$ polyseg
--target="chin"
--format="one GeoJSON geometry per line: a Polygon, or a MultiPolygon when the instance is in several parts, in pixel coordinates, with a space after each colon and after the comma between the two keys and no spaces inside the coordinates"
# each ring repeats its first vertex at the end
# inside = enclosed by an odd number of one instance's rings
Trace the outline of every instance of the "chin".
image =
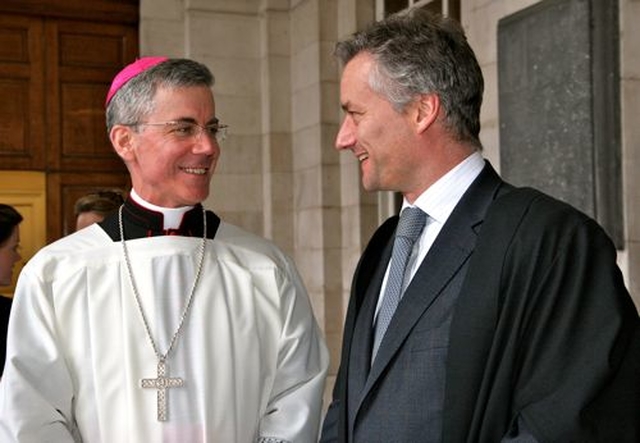
{"type": "Polygon", "coordinates": [[[365,180],[363,177],[362,183],[363,189],[368,192],[372,192],[379,191],[381,190],[379,185],[377,183],[373,183],[365,180]]]}
{"type": "Polygon", "coordinates": [[[208,191],[207,193],[197,194],[188,196],[185,200],[186,201],[190,202],[189,205],[195,205],[202,202],[207,199],[208,195],[208,191]]]}

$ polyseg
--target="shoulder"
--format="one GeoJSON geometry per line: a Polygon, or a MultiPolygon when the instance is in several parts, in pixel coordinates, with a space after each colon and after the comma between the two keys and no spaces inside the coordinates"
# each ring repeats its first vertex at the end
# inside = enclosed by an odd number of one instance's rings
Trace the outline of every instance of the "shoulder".
{"type": "Polygon", "coordinates": [[[220,260],[230,260],[243,264],[243,266],[276,266],[281,268],[290,266],[290,260],[284,252],[270,240],[259,236],[237,226],[221,221],[214,240],[216,247],[216,252],[220,260]]]}
{"type": "Polygon", "coordinates": [[[220,225],[213,242],[212,257],[220,271],[228,278],[248,281],[250,285],[260,288],[259,293],[268,298],[276,296],[280,300],[279,304],[285,300],[292,302],[307,293],[294,261],[278,247],[269,240],[223,221],[220,225]]]}
{"type": "Polygon", "coordinates": [[[479,244],[485,246],[482,251],[506,258],[505,252],[510,251],[510,257],[519,257],[528,262],[545,258],[552,261],[560,255],[584,254],[597,250],[610,258],[615,256],[615,246],[604,230],[594,219],[572,206],[549,195],[531,188],[516,188],[499,198],[492,204],[481,230],[479,244]]]}
{"type": "Polygon", "coordinates": [[[514,211],[521,209],[527,211],[536,211],[534,214],[540,217],[555,217],[588,218],[588,216],[578,210],[574,207],[566,203],[536,189],[527,187],[517,188],[512,187],[493,202],[489,215],[497,215],[514,211]]]}
{"type": "Polygon", "coordinates": [[[61,269],[68,273],[73,268],[74,264],[89,261],[101,255],[100,248],[114,244],[111,240],[98,225],[92,225],[88,227],[61,238],[45,246],[36,252],[34,256],[30,258],[23,269],[26,273],[33,272],[42,274],[42,278],[46,279],[52,274],[61,269]]]}
{"type": "Polygon", "coordinates": [[[591,229],[601,230],[596,221],[589,216],[567,203],[559,200],[547,194],[532,188],[515,188],[494,201],[486,217],[485,223],[488,227],[493,224],[502,225],[499,229],[503,229],[505,224],[511,224],[519,233],[528,232],[539,234],[543,232],[566,232],[582,227],[587,227],[591,229]]]}

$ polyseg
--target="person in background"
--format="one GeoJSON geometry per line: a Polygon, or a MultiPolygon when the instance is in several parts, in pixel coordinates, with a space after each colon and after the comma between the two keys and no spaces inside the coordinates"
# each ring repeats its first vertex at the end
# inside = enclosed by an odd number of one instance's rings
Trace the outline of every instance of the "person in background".
{"type": "Polygon", "coordinates": [[[79,198],[74,205],[74,212],[76,219],[76,230],[79,230],[94,223],[102,221],[108,215],[116,211],[124,202],[123,192],[118,189],[106,189],[89,193],[79,198]]]}
{"type": "Polygon", "coordinates": [[[483,81],[481,69],[459,23],[415,8],[407,14],[393,15],[338,43],[334,52],[343,65],[339,96],[345,114],[336,139],[336,149],[350,151],[359,160],[363,187],[368,191],[396,191],[403,195],[402,211],[377,229],[363,253],[354,275],[344,331],[341,360],[333,395],[323,426],[321,442],[376,443],[380,442],[429,443],[640,442],[640,346],[638,314],[616,263],[616,248],[597,222],[570,206],[533,189],[516,188],[504,182],[482,156],[479,136],[483,81]]]}
{"type": "Polygon", "coordinates": [[[218,118],[212,89],[213,77],[207,66],[193,60],[146,56],[125,67],[114,79],[106,99],[107,130],[114,149],[123,160],[131,176],[132,189],[123,206],[100,222],[75,232],[39,250],[19,275],[9,333],[7,369],[0,385],[0,442],[209,442],[260,443],[314,442],[318,438],[328,353],[306,291],[292,261],[272,243],[225,222],[201,204],[209,196],[211,178],[219,158],[226,127],[218,118]]]}
{"type": "MultiPolygon", "coordinates": [[[[19,225],[23,219],[22,215],[12,206],[5,204],[0,204],[0,286],[7,286],[11,285],[14,265],[21,260],[21,256],[19,252],[20,238],[19,225]]],[[[0,378],[2,375],[5,363],[6,345],[6,341],[8,324],[12,303],[12,299],[0,294],[0,378]]]]}

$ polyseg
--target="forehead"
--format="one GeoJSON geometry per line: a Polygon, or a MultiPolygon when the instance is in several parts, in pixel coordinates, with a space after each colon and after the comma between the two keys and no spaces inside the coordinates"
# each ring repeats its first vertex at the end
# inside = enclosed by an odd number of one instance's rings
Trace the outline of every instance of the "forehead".
{"type": "Polygon", "coordinates": [[[154,105],[152,115],[165,115],[170,114],[176,117],[200,117],[205,116],[209,119],[215,115],[215,103],[212,90],[208,86],[202,85],[196,86],[176,87],[162,86],[158,88],[154,97],[154,105]]]}
{"type": "Polygon", "coordinates": [[[375,61],[372,55],[366,52],[362,52],[354,57],[345,65],[341,79],[340,90],[340,97],[343,108],[350,108],[367,107],[377,105],[381,105],[383,101],[388,104],[386,98],[379,94],[371,88],[369,80],[371,72],[375,65],[375,61]]]}
{"type": "Polygon", "coordinates": [[[350,80],[366,80],[375,62],[374,58],[369,52],[364,51],[359,53],[349,60],[344,67],[342,78],[350,80]]]}

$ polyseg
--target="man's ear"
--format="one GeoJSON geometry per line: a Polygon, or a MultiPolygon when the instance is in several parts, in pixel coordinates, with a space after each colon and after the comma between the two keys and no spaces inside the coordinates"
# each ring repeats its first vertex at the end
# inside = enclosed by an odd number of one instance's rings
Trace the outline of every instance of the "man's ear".
{"type": "Polygon", "coordinates": [[[132,143],[133,145],[133,136],[131,127],[122,125],[114,125],[109,134],[111,142],[117,154],[126,162],[133,158],[134,153],[132,143]]]}
{"type": "Polygon", "coordinates": [[[416,123],[418,132],[421,133],[428,129],[437,119],[440,111],[440,103],[439,96],[433,92],[428,94],[422,94],[418,97],[417,102],[416,123]]]}

